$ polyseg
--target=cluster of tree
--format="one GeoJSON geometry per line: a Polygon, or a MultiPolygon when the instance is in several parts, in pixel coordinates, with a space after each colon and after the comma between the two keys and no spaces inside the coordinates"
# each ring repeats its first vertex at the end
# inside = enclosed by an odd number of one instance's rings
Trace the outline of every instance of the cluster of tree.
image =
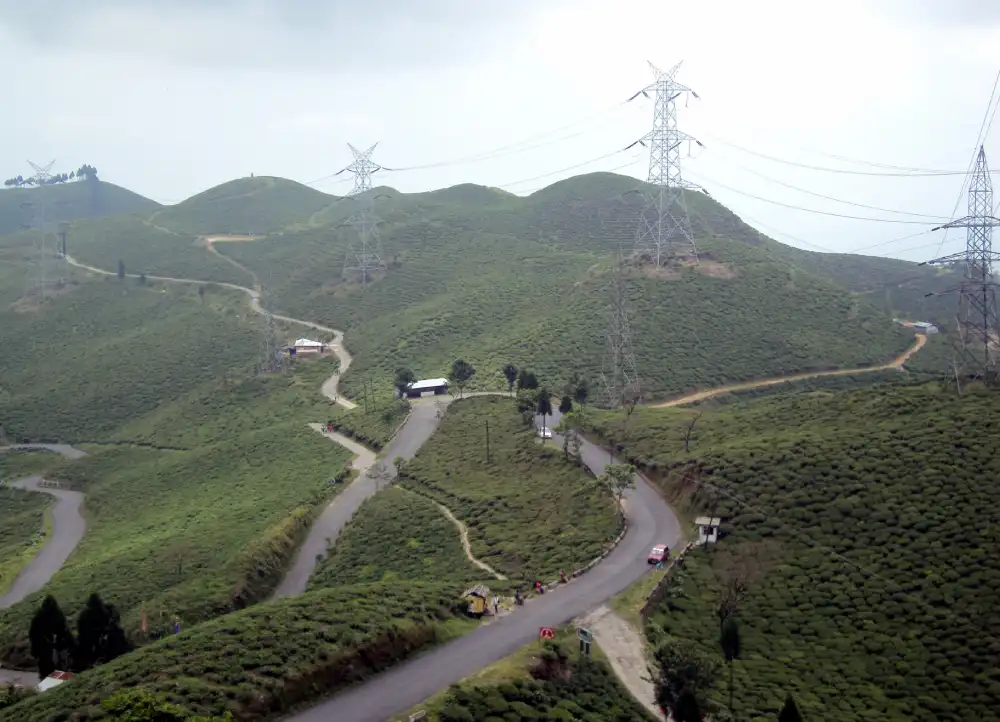
{"type": "Polygon", "coordinates": [[[129,652],[134,648],[121,628],[119,611],[114,605],[105,603],[97,593],[91,594],[77,619],[76,632],[74,636],[56,599],[47,595],[31,621],[29,631],[31,654],[37,660],[39,677],[44,678],[56,670],[79,672],[109,661],[129,652]]]}
{"type": "MultiPolygon", "coordinates": [[[[52,185],[77,180],[97,180],[97,169],[93,166],[84,164],[75,171],[68,173],[63,173],[50,175],[45,184],[52,185]]],[[[37,185],[37,179],[32,177],[26,178],[20,175],[4,180],[4,186],[9,187],[20,187],[33,185],[37,185]]]]}

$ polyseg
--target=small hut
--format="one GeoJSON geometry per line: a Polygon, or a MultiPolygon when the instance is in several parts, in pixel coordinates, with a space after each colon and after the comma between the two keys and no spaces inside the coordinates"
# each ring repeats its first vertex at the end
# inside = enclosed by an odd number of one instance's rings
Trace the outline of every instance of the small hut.
{"type": "Polygon", "coordinates": [[[698,528],[699,536],[699,544],[715,543],[718,539],[719,529],[721,522],[721,518],[717,517],[699,517],[695,519],[695,524],[698,528]]]}
{"type": "Polygon", "coordinates": [[[471,616],[480,617],[488,611],[489,607],[490,591],[485,585],[477,584],[465,592],[462,596],[468,603],[467,613],[471,616]]]}

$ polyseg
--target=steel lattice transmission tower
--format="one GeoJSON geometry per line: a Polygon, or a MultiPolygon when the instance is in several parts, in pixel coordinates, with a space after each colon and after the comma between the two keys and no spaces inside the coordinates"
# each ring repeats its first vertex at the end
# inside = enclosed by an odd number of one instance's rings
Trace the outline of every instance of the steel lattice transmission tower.
{"type": "Polygon", "coordinates": [[[257,370],[259,375],[271,374],[284,372],[287,367],[287,360],[284,346],[278,333],[275,320],[270,308],[269,297],[265,295],[266,288],[260,286],[257,304],[260,310],[261,324],[260,338],[261,346],[257,370]]]}
{"type": "Polygon", "coordinates": [[[386,265],[382,257],[381,239],[378,230],[379,219],[374,215],[374,200],[371,196],[372,182],[372,175],[385,168],[371,160],[371,156],[378,143],[361,152],[352,145],[348,144],[355,161],[337,173],[350,172],[354,174],[354,186],[349,196],[357,200],[359,206],[348,222],[354,229],[358,237],[356,242],[348,249],[343,272],[343,279],[346,280],[355,273],[365,285],[377,274],[386,270],[386,265]]]}
{"type": "Polygon", "coordinates": [[[697,261],[697,254],[684,194],[684,189],[696,189],[696,185],[684,180],[682,176],[682,149],[686,154],[691,142],[702,145],[698,140],[679,130],[677,119],[677,100],[683,96],[699,97],[696,92],[675,80],[681,62],[665,73],[649,62],[655,78],[654,82],[634,94],[629,101],[641,95],[647,98],[654,94],[653,128],[647,135],[627,146],[626,150],[638,144],[649,147],[650,151],[648,182],[657,187],[657,191],[643,212],[640,228],[636,236],[634,253],[638,260],[648,259],[658,267],[687,258],[697,261]]]}
{"type": "Polygon", "coordinates": [[[37,265],[34,282],[41,300],[45,299],[46,290],[49,282],[47,273],[49,261],[47,244],[48,230],[46,224],[46,208],[45,204],[47,192],[46,188],[49,184],[51,176],[50,172],[55,163],[55,159],[44,165],[28,161],[35,173],[26,182],[36,187],[35,199],[32,205],[34,213],[33,226],[38,230],[38,236],[34,243],[37,256],[37,265]]]}
{"type": "Polygon", "coordinates": [[[619,247],[609,289],[611,299],[607,329],[605,333],[605,353],[602,371],[603,399],[604,405],[610,408],[621,408],[639,401],[641,390],[631,341],[632,337],[625,283],[625,271],[626,261],[623,249],[619,247]]]}
{"type": "Polygon", "coordinates": [[[992,230],[1000,224],[1000,219],[993,217],[993,187],[984,149],[981,145],[969,183],[968,198],[968,215],[934,229],[963,228],[967,230],[966,248],[963,252],[928,261],[927,264],[961,264],[964,268],[964,277],[959,286],[943,293],[958,293],[959,301],[956,322],[956,376],[996,382],[1000,360],[1000,325],[997,314],[996,283],[993,276],[993,263],[1000,259],[992,250],[992,230]]]}

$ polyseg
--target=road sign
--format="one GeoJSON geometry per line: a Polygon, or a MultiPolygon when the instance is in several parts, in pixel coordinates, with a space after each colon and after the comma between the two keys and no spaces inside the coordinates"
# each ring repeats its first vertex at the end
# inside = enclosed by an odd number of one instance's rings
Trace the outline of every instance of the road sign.
{"type": "Polygon", "coordinates": [[[588,629],[584,628],[578,628],[578,636],[580,641],[588,644],[593,641],[593,636],[592,632],[588,629]]]}
{"type": "Polygon", "coordinates": [[[539,627],[539,639],[554,639],[554,629],[547,627],[539,627]]]}

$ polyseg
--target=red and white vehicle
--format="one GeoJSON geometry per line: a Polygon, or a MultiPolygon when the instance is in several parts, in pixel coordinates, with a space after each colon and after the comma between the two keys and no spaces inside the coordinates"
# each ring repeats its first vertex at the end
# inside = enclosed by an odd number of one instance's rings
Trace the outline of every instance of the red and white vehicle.
{"type": "Polygon", "coordinates": [[[648,564],[658,564],[665,561],[669,554],[669,550],[666,544],[658,544],[652,548],[647,559],[648,564]]]}

